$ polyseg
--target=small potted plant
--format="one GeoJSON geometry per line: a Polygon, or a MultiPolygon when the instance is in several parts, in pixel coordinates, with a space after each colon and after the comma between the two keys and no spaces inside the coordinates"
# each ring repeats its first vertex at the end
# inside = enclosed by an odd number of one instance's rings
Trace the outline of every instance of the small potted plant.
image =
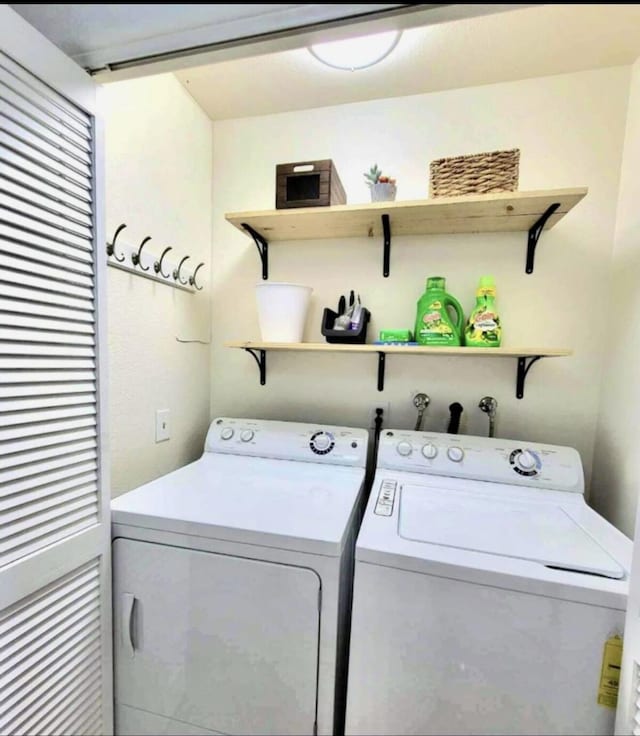
{"type": "Polygon", "coordinates": [[[377,164],[374,164],[367,173],[364,174],[365,180],[370,189],[372,202],[379,201],[393,201],[396,197],[396,179],[383,175],[377,164]]]}

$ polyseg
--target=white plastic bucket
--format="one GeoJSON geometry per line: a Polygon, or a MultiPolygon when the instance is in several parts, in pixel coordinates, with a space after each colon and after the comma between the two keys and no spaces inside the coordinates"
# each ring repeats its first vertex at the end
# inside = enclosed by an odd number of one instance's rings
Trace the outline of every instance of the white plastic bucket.
{"type": "Polygon", "coordinates": [[[289,283],[265,282],[256,285],[256,295],[259,323],[262,339],[266,342],[274,342],[293,343],[302,342],[303,334],[312,288],[307,286],[289,283]]]}

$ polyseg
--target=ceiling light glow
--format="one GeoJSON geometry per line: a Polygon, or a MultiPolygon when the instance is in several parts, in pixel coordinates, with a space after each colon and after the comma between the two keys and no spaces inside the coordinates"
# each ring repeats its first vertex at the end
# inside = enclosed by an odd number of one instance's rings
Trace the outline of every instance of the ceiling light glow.
{"type": "Polygon", "coordinates": [[[401,35],[401,31],[390,31],[372,35],[311,45],[308,49],[313,56],[324,64],[335,69],[353,71],[364,69],[377,64],[389,55],[397,45],[401,35]]]}

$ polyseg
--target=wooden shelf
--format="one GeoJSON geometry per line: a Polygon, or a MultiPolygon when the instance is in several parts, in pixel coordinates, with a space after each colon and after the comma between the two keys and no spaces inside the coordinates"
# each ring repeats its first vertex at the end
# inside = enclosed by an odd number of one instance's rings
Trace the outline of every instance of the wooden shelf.
{"type": "Polygon", "coordinates": [[[442,347],[411,345],[405,346],[395,345],[361,344],[362,345],[330,343],[290,343],[233,341],[225,343],[225,347],[247,349],[304,352],[337,352],[403,354],[422,355],[476,356],[497,358],[502,357],[566,357],[572,354],[572,350],[562,349],[530,348],[503,348],[442,347]]]}
{"type": "Polygon", "coordinates": [[[266,351],[300,352],[378,354],[378,390],[383,390],[386,359],[387,354],[401,355],[444,356],[495,358],[517,358],[516,393],[517,398],[523,398],[526,376],[533,363],[542,358],[570,356],[573,351],[566,349],[528,348],[484,348],[413,346],[366,344],[294,343],[255,342],[234,341],[225,343],[225,347],[243,349],[252,355],[259,367],[261,384],[266,384],[266,351]]]}
{"type": "Polygon", "coordinates": [[[543,228],[551,228],[569,212],[587,193],[587,187],[580,188],[444,197],[425,200],[382,202],[363,204],[231,213],[225,215],[228,222],[253,237],[261,257],[263,268],[263,278],[268,278],[268,244],[280,241],[362,237],[384,237],[383,276],[389,276],[391,236],[408,235],[495,232],[528,232],[526,273],[533,273],[535,250],[543,228]]]}
{"type": "Polygon", "coordinates": [[[587,194],[587,188],[579,188],[462,196],[408,201],[380,202],[364,204],[231,213],[225,214],[226,220],[242,231],[245,222],[271,242],[298,240],[356,237],[382,236],[381,215],[387,213],[391,216],[393,235],[404,235],[517,231],[528,231],[552,204],[559,203],[559,208],[548,219],[546,227],[551,228],[587,194]]]}

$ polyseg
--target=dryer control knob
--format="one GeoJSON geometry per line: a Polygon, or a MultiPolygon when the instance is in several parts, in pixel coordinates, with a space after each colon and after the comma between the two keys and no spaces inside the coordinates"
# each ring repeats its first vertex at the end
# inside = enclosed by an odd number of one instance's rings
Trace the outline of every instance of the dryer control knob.
{"type": "Polygon", "coordinates": [[[249,442],[253,439],[254,435],[254,431],[252,430],[246,429],[248,430],[243,430],[241,433],[240,438],[242,442],[249,442]]]}
{"type": "Polygon", "coordinates": [[[405,441],[401,441],[397,444],[396,449],[398,454],[404,457],[409,457],[412,453],[412,446],[409,442],[405,441]]]}
{"type": "Polygon", "coordinates": [[[438,449],[435,445],[431,443],[426,443],[422,448],[422,455],[427,459],[434,459],[438,453],[438,449]]]}
{"type": "Polygon", "coordinates": [[[222,440],[228,440],[232,438],[234,434],[234,429],[230,427],[226,427],[221,430],[220,435],[220,436],[222,440]]]}
{"type": "Polygon", "coordinates": [[[453,462],[461,462],[464,458],[464,452],[462,448],[456,446],[452,446],[447,449],[447,457],[453,462]]]}
{"type": "Polygon", "coordinates": [[[535,456],[531,452],[527,450],[523,450],[516,458],[517,465],[523,470],[528,471],[535,469],[537,464],[535,456]]]}

